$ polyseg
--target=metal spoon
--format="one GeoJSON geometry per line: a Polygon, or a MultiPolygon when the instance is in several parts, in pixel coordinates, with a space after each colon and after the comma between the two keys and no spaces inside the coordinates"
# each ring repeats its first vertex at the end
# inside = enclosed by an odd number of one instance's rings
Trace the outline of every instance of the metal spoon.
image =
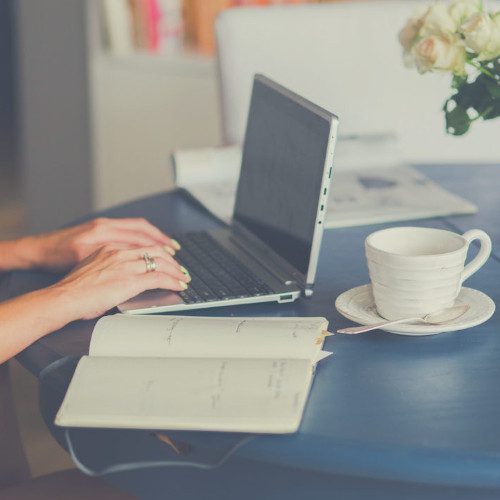
{"type": "Polygon", "coordinates": [[[372,325],[365,325],[337,330],[337,333],[354,334],[365,332],[386,327],[386,326],[403,323],[417,322],[434,325],[440,325],[454,320],[461,316],[469,309],[469,305],[459,305],[447,308],[426,315],[422,317],[416,317],[404,318],[396,320],[388,321],[372,325]]]}

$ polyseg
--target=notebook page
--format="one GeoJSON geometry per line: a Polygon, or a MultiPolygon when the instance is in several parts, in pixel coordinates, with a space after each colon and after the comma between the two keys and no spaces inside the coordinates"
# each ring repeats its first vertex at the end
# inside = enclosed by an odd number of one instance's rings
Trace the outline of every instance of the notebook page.
{"type": "Polygon", "coordinates": [[[66,426],[143,428],[189,430],[207,430],[249,432],[293,432],[299,426],[313,376],[310,363],[306,360],[266,359],[195,359],[125,358],[85,357],[80,361],[63,403],[56,418],[56,424],[66,426]]]}
{"type": "Polygon", "coordinates": [[[137,316],[116,314],[99,319],[92,336],[89,355],[94,356],[182,357],[237,357],[254,358],[265,357],[306,358],[314,362],[322,346],[321,332],[327,328],[328,322],[323,318],[222,318],[175,316],[137,316]]]}

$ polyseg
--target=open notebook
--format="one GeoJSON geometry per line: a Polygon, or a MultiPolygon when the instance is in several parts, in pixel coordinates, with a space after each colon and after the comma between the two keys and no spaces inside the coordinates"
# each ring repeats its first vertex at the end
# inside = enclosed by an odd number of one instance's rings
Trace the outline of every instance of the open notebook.
{"type": "Polygon", "coordinates": [[[89,354],[80,360],[55,421],[57,425],[71,427],[101,427],[279,433],[293,432],[299,427],[312,382],[317,361],[331,354],[322,350],[328,323],[325,318],[238,318],[113,315],[99,320],[93,333],[89,354]]]}

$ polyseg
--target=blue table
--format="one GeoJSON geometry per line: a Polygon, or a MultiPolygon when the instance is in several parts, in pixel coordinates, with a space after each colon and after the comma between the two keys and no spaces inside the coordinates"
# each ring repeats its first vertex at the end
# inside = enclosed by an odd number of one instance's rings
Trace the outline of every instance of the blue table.
{"type": "MultiPolygon", "coordinates": [[[[225,464],[211,471],[182,467],[154,468],[109,475],[105,478],[141,498],[296,499],[310,498],[371,499],[467,499],[500,498],[500,319],[497,311],[489,321],[472,329],[424,337],[399,336],[379,331],[357,336],[338,335],[328,338],[324,347],[335,354],[318,364],[315,380],[299,433],[282,436],[258,436],[237,450],[225,464]]],[[[271,304],[226,308],[192,314],[251,316],[326,316],[331,330],[353,325],[334,310],[334,299],[344,291],[369,282],[362,245],[367,234],[392,224],[327,230],[324,237],[315,292],[311,299],[302,299],[292,304],[271,304]]],[[[417,221],[408,224],[450,229],[461,232],[474,227],[486,230],[493,237],[494,253],[486,265],[465,283],[469,287],[479,289],[500,304],[500,196],[496,193],[500,178],[500,166],[438,166],[421,168],[428,176],[479,205],[479,214],[417,221]]],[[[132,461],[180,459],[172,450],[147,431],[84,429],[70,432],[81,461],[97,470],[113,464],[132,461]]],[[[182,192],[170,192],[121,206],[104,213],[110,216],[143,216],[167,232],[218,226],[218,222],[194,205],[182,192]]],[[[42,339],[22,353],[18,359],[36,375],[54,360],[73,353],[86,353],[94,321],[77,322],[42,339]]],[[[74,368],[70,363],[50,373],[41,385],[40,406],[52,434],[65,446],[61,431],[51,424],[74,368]]],[[[212,462],[242,436],[219,433],[167,433],[171,439],[190,442],[193,450],[185,459],[212,462]]],[[[3,291],[11,296],[54,282],[57,275],[13,272],[3,291]]]]}

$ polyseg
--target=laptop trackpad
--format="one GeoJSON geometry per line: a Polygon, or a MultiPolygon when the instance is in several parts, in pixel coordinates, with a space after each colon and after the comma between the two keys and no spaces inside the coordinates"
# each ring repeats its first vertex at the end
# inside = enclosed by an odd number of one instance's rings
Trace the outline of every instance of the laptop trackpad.
{"type": "Polygon", "coordinates": [[[131,310],[153,308],[162,306],[166,306],[182,304],[184,303],[183,299],[175,292],[158,289],[146,291],[138,295],[119,305],[118,308],[121,312],[126,312],[131,310]]]}

